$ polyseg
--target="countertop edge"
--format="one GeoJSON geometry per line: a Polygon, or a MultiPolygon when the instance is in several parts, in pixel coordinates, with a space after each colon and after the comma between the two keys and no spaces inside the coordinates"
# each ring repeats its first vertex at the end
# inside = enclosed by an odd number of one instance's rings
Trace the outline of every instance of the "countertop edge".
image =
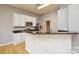
{"type": "Polygon", "coordinates": [[[55,32],[51,33],[31,33],[29,34],[38,35],[46,35],[51,34],[49,35],[58,34],[79,34],[78,32],[55,32]]]}

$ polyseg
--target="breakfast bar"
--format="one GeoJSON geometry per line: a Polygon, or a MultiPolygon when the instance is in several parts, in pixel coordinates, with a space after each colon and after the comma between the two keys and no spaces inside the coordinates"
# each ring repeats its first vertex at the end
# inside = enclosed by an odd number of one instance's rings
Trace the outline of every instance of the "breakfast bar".
{"type": "Polygon", "coordinates": [[[73,34],[79,34],[79,33],[75,32],[54,32],[52,33],[26,33],[27,38],[26,36],[25,41],[25,45],[26,43],[25,48],[25,49],[29,51],[31,53],[36,54],[40,54],[38,53],[42,54],[45,53],[43,54],[47,53],[46,54],[50,53],[59,54],[57,53],[61,54],[65,53],[70,54],[72,53],[72,38],[73,34]]]}

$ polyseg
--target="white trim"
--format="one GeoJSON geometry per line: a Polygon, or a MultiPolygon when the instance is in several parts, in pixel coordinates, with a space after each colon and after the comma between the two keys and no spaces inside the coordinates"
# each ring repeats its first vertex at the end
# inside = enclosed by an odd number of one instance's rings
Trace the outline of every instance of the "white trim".
{"type": "Polygon", "coordinates": [[[25,41],[20,41],[22,42],[14,42],[13,45],[16,45],[21,44],[25,41]]]}
{"type": "Polygon", "coordinates": [[[33,53],[28,49],[25,48],[25,50],[26,50],[31,54],[33,53]]]}
{"type": "Polygon", "coordinates": [[[0,46],[9,45],[9,44],[13,44],[13,42],[8,42],[10,43],[1,44],[0,46]]]}

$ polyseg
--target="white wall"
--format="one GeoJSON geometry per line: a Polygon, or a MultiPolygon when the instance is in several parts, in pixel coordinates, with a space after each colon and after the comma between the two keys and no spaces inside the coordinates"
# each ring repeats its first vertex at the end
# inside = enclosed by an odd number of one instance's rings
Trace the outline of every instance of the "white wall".
{"type": "Polygon", "coordinates": [[[16,8],[5,5],[0,5],[0,44],[2,44],[9,43],[14,41],[13,36],[12,30],[13,32],[13,26],[12,28],[13,24],[13,13],[16,13],[14,12],[24,14],[26,15],[33,16],[38,18],[38,15],[33,14],[28,12],[22,11],[24,10],[16,9],[16,8]]]}
{"type": "Polygon", "coordinates": [[[8,43],[13,41],[12,30],[12,26],[13,18],[13,14],[11,13],[14,11],[10,8],[6,6],[0,5],[0,44],[3,44],[8,43]]]}
{"type": "Polygon", "coordinates": [[[58,11],[58,30],[68,30],[68,8],[66,7],[60,7],[60,9],[58,11]]]}
{"type": "Polygon", "coordinates": [[[48,20],[52,21],[51,22],[50,27],[50,32],[57,32],[57,11],[53,11],[55,12],[48,13],[44,15],[41,16],[40,25],[41,25],[43,29],[42,28],[41,32],[46,32],[46,26],[45,22],[48,20]]]}

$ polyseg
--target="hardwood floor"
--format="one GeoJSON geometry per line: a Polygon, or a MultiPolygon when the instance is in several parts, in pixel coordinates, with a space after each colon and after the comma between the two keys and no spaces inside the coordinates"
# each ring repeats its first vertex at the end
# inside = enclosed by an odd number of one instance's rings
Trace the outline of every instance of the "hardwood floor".
{"type": "Polygon", "coordinates": [[[24,49],[25,45],[24,47],[25,44],[23,42],[22,44],[16,45],[11,44],[9,45],[1,46],[0,49],[0,54],[29,54],[29,52],[24,49]]]}

